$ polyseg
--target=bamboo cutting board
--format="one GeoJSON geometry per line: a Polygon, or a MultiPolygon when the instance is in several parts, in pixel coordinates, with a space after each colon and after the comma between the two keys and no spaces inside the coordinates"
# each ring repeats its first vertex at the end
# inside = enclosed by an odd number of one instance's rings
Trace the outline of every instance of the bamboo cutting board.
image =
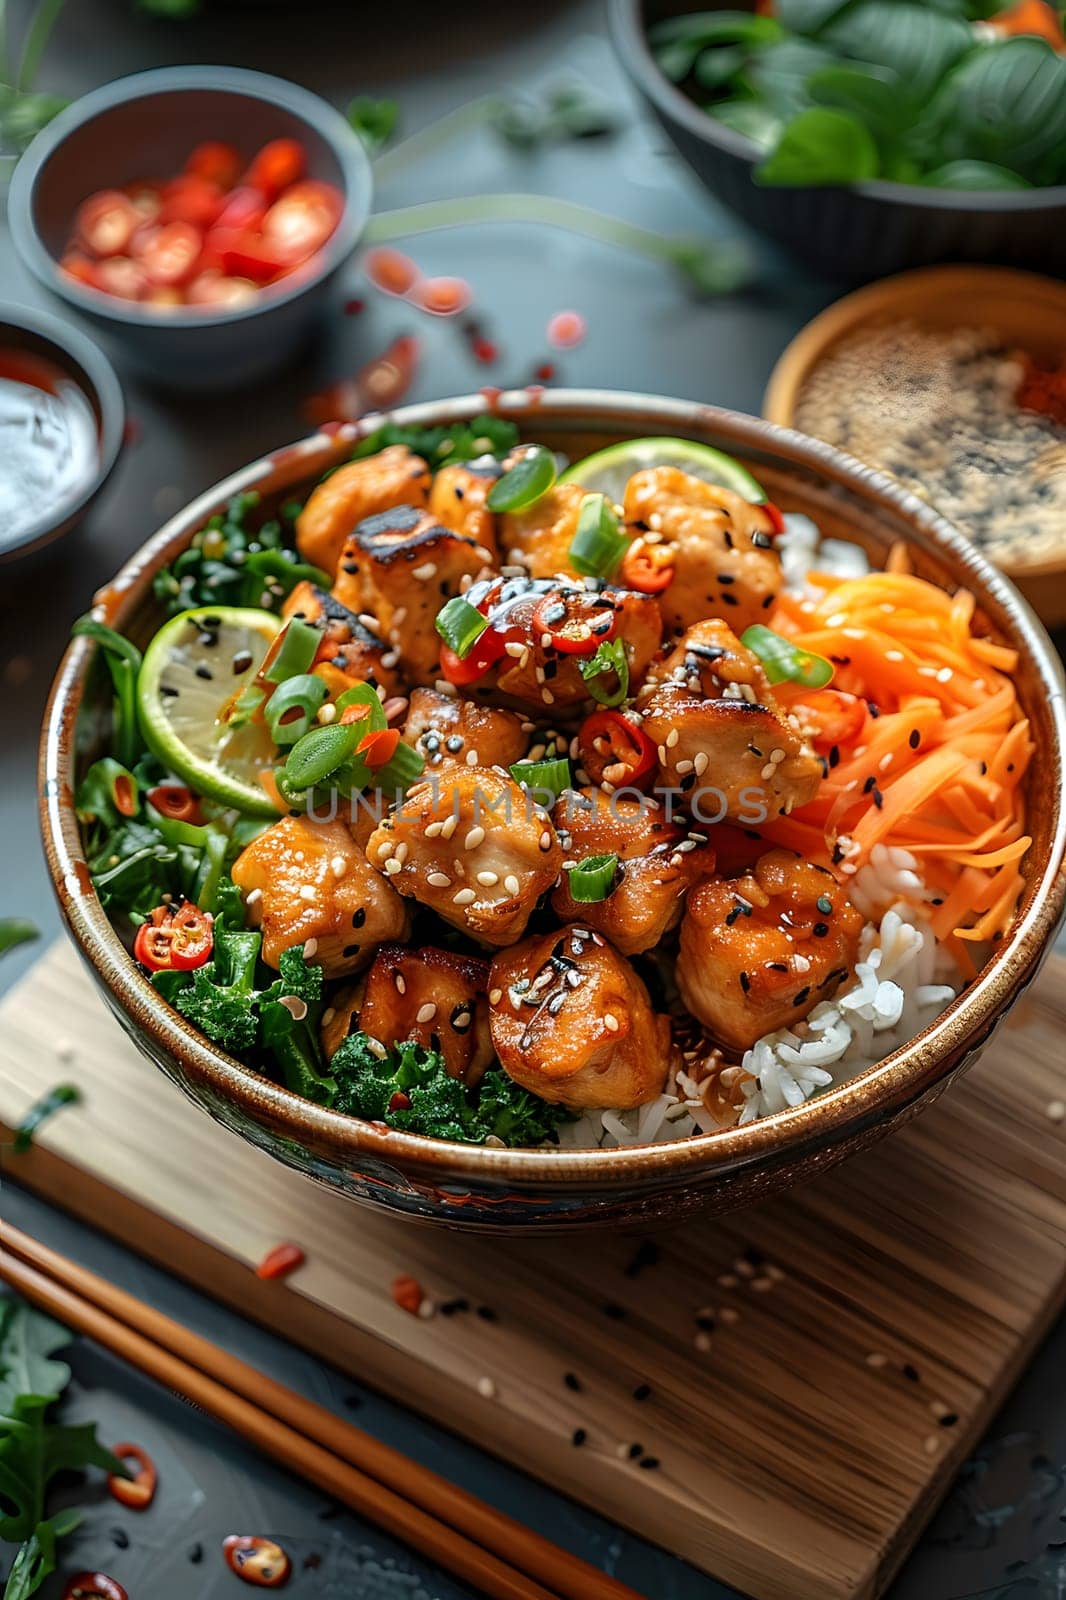
{"type": "Polygon", "coordinates": [[[67,945],[55,945],[0,1006],[0,1122],[11,1128],[38,1095],[62,1079],[78,1084],[84,1101],[52,1119],[29,1154],[8,1157],[8,1174],[344,1368],[760,1600],[870,1600],[881,1593],[1066,1297],[1066,1135],[1062,1038],[1066,1029],[1066,960],[1055,959],[972,1074],[904,1132],[807,1188],[737,1216],[696,1222],[653,1241],[599,1234],[517,1243],[419,1228],[357,1207],[283,1168],[207,1120],[128,1044],[67,945]],[[261,1283],[247,1269],[282,1239],[304,1247],[307,1264],[287,1282],[261,1283]],[[426,1316],[400,1310],[389,1288],[405,1272],[423,1285],[426,1316]]]}

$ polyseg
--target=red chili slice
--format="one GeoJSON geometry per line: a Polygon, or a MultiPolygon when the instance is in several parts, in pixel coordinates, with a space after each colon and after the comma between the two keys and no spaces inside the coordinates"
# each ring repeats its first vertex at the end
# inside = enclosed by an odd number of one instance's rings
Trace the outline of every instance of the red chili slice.
{"type": "Polygon", "coordinates": [[[273,1248],[265,1255],[256,1268],[256,1276],[263,1280],[272,1280],[287,1276],[304,1264],[306,1257],[302,1249],[291,1243],[283,1243],[273,1248]]]}
{"type": "Polygon", "coordinates": [[[225,197],[220,186],[204,177],[186,173],[163,186],[159,220],[163,223],[180,222],[190,224],[202,230],[208,228],[218,219],[225,197]]]}
{"type": "Polygon", "coordinates": [[[253,160],[245,176],[245,183],[259,190],[271,200],[302,178],[306,164],[305,152],[301,144],[294,139],[277,139],[263,146],[253,160]]]}
{"type": "Polygon", "coordinates": [[[155,787],[148,791],[147,798],[150,804],[164,816],[171,819],[200,825],[203,819],[199,800],[186,785],[174,784],[164,784],[155,787]]]}
{"type": "Polygon", "coordinates": [[[797,700],[788,702],[787,710],[798,717],[803,725],[811,729],[811,740],[816,751],[826,755],[835,746],[849,745],[857,740],[866,724],[868,713],[867,702],[859,696],[831,688],[814,691],[806,690],[797,700]]]}
{"type": "Polygon", "coordinates": [[[104,1573],[84,1571],[69,1579],[66,1584],[63,1594],[63,1600],[130,1600],[126,1589],[114,1579],[104,1573]]]}
{"type": "Polygon", "coordinates": [[[428,313],[444,317],[457,315],[468,307],[472,298],[471,286],[463,278],[441,276],[423,279],[413,287],[408,297],[412,303],[428,313]]]}
{"type": "Polygon", "coordinates": [[[762,505],[760,509],[764,511],[772,523],[772,534],[777,537],[785,532],[785,523],[783,514],[774,502],[767,500],[762,505]]]}
{"type": "Polygon", "coordinates": [[[269,247],[281,254],[284,260],[294,262],[305,259],[320,249],[334,232],[343,212],[344,204],[343,196],[334,186],[318,181],[308,180],[295,185],[282,194],[266,213],[262,225],[263,235],[269,247]]]}
{"type": "Polygon", "coordinates": [[[657,756],[655,744],[642,730],[618,711],[605,709],[591,714],[581,726],[578,736],[581,764],[595,785],[607,781],[614,789],[639,786],[655,771],[657,756]]]}
{"type": "Polygon", "coordinates": [[[403,1310],[416,1317],[425,1298],[425,1293],[419,1281],[409,1274],[402,1274],[393,1279],[390,1292],[395,1303],[403,1310]]]}
{"type": "Polygon", "coordinates": [[[186,173],[208,180],[224,191],[230,190],[237,184],[242,168],[242,159],[239,152],[233,145],[220,141],[206,141],[197,146],[186,161],[186,173]]]}
{"type": "Polygon", "coordinates": [[[133,948],[134,958],[151,972],[170,970],[172,966],[171,955],[172,932],[169,922],[169,907],[160,907],[155,909],[137,931],[133,948]]]}
{"type": "Polygon", "coordinates": [[[175,286],[189,279],[194,273],[203,252],[203,236],[197,227],[186,221],[175,221],[147,231],[146,237],[137,244],[137,254],[149,279],[153,284],[166,287],[175,286]]]}
{"type": "Polygon", "coordinates": [[[214,945],[213,918],[190,902],[184,902],[173,915],[171,924],[172,932],[171,963],[175,970],[190,971],[202,966],[210,959],[214,945]]]}
{"type": "Polygon", "coordinates": [[[356,746],[356,753],[363,756],[368,767],[373,770],[384,766],[393,756],[400,742],[400,733],[398,729],[390,728],[369,733],[356,746]]]}
{"type": "Polygon", "coordinates": [[[609,641],[614,635],[617,625],[617,615],[610,600],[591,592],[582,590],[561,590],[542,597],[534,610],[530,625],[534,642],[541,647],[572,655],[592,655],[601,643],[609,641]]]}
{"type": "Polygon", "coordinates": [[[674,548],[670,543],[662,541],[649,543],[645,538],[639,536],[634,539],[625,552],[621,567],[621,581],[628,589],[647,594],[656,594],[664,592],[672,582],[675,574],[674,557],[674,548]]]}
{"type": "Polygon", "coordinates": [[[375,287],[387,294],[402,297],[410,293],[421,280],[421,272],[417,265],[408,255],[391,247],[377,247],[367,252],[363,262],[364,271],[375,287]]]}
{"type": "Polygon", "coordinates": [[[230,1535],[223,1541],[223,1553],[225,1561],[230,1570],[249,1584],[262,1587],[282,1587],[291,1572],[291,1562],[285,1551],[274,1541],[264,1537],[230,1535]]]}
{"type": "Polygon", "coordinates": [[[446,680],[456,686],[468,685],[477,681],[504,655],[508,636],[490,627],[482,633],[465,657],[459,657],[449,646],[442,646],[440,657],[442,674],[446,680]]]}
{"type": "Polygon", "coordinates": [[[90,252],[101,258],[121,255],[126,252],[132,235],[143,219],[127,195],[118,190],[104,190],[91,195],[79,208],[76,217],[76,231],[81,241],[90,252]]]}
{"type": "Polygon", "coordinates": [[[113,788],[113,797],[116,808],[122,816],[132,817],[137,809],[137,791],[133,780],[128,773],[122,773],[115,777],[113,788]]]}
{"type": "Polygon", "coordinates": [[[214,254],[225,273],[247,279],[257,284],[267,284],[283,272],[287,263],[284,255],[269,241],[250,229],[242,229],[215,227],[208,236],[207,247],[214,254]]]}
{"type": "Polygon", "coordinates": [[[136,1463],[137,1471],[131,1479],[112,1474],[107,1477],[107,1490],[114,1499],[129,1509],[139,1511],[147,1509],[151,1504],[156,1492],[158,1477],[155,1465],[150,1456],[136,1444],[122,1443],[113,1447],[113,1454],[122,1461],[136,1463]]]}

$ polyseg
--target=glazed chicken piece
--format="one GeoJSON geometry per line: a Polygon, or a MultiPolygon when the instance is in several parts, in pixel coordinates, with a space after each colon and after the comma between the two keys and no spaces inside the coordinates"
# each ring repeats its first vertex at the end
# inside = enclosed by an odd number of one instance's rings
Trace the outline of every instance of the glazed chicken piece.
{"type": "Polygon", "coordinates": [[[714,852],[700,835],[686,836],[686,830],[668,820],[659,802],[606,794],[595,786],[561,796],[552,815],[567,860],[578,863],[588,857],[615,854],[621,863],[613,889],[603,901],[586,903],[573,900],[566,871],[552,896],[552,910],[563,923],[575,922],[604,934],[623,955],[634,955],[653,948],[680,919],[685,892],[714,870],[714,852]]]}
{"type": "MultiPolygon", "coordinates": [[[[504,656],[476,688],[495,687],[500,696],[554,715],[593,698],[580,666],[589,663],[599,644],[620,640],[625,648],[631,686],[639,683],[661,644],[661,620],[656,598],[592,579],[559,580],[519,578],[484,579],[468,588],[465,598],[488,617],[494,629],[507,637],[504,656]]],[[[613,688],[616,680],[610,673],[600,682],[613,688]]]]}
{"type": "Polygon", "coordinates": [[[783,586],[781,563],[770,538],[774,525],[766,511],[729,490],[712,485],[673,466],[644,469],[629,478],[624,499],[624,517],[636,536],[651,541],[663,540],[673,547],[675,577],[660,599],[664,623],[669,632],[680,632],[709,615],[724,615],[738,634],[755,621],[765,621],[767,611],[783,586]]]}
{"type": "Polygon", "coordinates": [[[391,446],[370,457],[341,466],[314,489],[296,522],[296,543],[302,557],[335,577],[345,543],[358,524],[367,518],[399,504],[426,507],[432,481],[427,463],[403,446],[391,446]]]}
{"type": "Polygon", "coordinates": [[[475,461],[447,465],[438,470],[433,480],[429,498],[429,511],[448,527],[481,545],[496,559],[496,516],[485,504],[488,495],[503,469],[500,462],[490,457],[475,461]]]}
{"type": "Polygon", "coordinates": [[[323,642],[317,653],[314,670],[326,678],[333,696],[361,680],[381,688],[388,697],[402,693],[403,683],[398,670],[399,660],[394,646],[382,639],[379,632],[340,603],[335,596],[305,581],[295,587],[282,606],[282,617],[299,617],[323,629],[323,642]]]}
{"type": "Polygon", "coordinates": [[[634,1108],[661,1094],[670,1064],[670,1025],[667,1016],[654,1013],[648,990],[629,962],[592,929],[572,927],[535,936],[493,959],[489,982],[492,1039],[502,1067],[518,1084],[546,1100],[580,1110],[597,1107],[634,1108]]]}
{"type": "Polygon", "coordinates": [[[764,854],[749,872],[732,879],[718,879],[702,884],[690,894],[681,930],[677,978],[684,1005],[728,1051],[744,1052],[766,1033],[795,1024],[835,991],[857,962],[863,919],[832,874],[781,848],[764,854]]]}
{"type": "Polygon", "coordinates": [[[569,560],[569,550],[576,532],[579,510],[586,491],[574,483],[556,484],[527,511],[502,514],[498,530],[499,549],[504,562],[524,566],[532,577],[539,578],[574,572],[569,560]]]}
{"type": "Polygon", "coordinates": [[[433,688],[419,687],[412,691],[402,738],[422,754],[428,768],[433,769],[452,763],[508,768],[524,757],[530,738],[523,730],[522,719],[511,711],[455,695],[447,695],[433,688]]]}
{"type": "Polygon", "coordinates": [[[401,807],[384,819],[371,836],[366,846],[368,860],[386,873],[394,889],[432,909],[447,922],[487,945],[502,947],[520,940],[537,902],[558,877],[563,856],[548,813],[508,775],[493,768],[451,766],[410,788],[401,807]]]}
{"type": "Polygon", "coordinates": [[[778,706],[760,660],[739,641],[724,621],[712,618],[695,625],[649,678],[636,703],[644,732],[658,748],[658,787],[677,787],[688,796],[689,808],[701,822],[717,822],[728,818],[752,826],[810,801],[824,774],[823,763],[778,706]]]}
{"type": "Polygon", "coordinates": [[[489,961],[432,947],[416,949],[398,944],[380,947],[368,971],[359,981],[340,990],[322,1021],[322,1043],[329,1059],[349,1033],[358,1028],[384,1044],[410,1040],[442,1054],[448,1074],[475,1086],[493,1058],[487,992],[489,961]]]}
{"type": "Polygon", "coordinates": [[[379,620],[383,636],[401,653],[403,674],[408,681],[426,683],[438,679],[441,641],[433,623],[445,600],[460,593],[464,582],[482,573],[491,564],[491,553],[473,540],[452,531],[429,512],[409,505],[399,505],[361,521],[344,544],[334,591],[335,599],[352,611],[371,614],[379,620]]]}
{"type": "Polygon", "coordinates": [[[409,910],[384,877],[370,865],[344,821],[318,822],[304,815],[287,817],[270,826],[244,849],[233,865],[232,876],[243,895],[250,922],[261,922],[263,960],[276,970],[282,951],[308,941],[316,941],[312,951],[305,950],[306,959],[322,966],[327,978],[351,974],[368,963],[381,942],[406,939],[410,930],[409,910]]]}

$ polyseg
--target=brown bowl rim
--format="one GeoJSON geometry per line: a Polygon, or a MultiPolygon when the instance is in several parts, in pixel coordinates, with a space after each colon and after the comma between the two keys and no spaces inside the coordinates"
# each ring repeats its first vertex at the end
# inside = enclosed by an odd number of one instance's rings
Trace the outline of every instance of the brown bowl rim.
{"type": "MultiPolygon", "coordinates": [[[[1062,803],[1066,747],[1066,687],[1051,642],[1021,597],[935,510],[882,475],[825,443],[763,420],[711,405],[620,391],[558,389],[544,393],[517,389],[493,397],[492,410],[520,425],[572,425],[674,433],[723,431],[737,452],[772,453],[777,462],[831,476],[871,506],[889,509],[952,561],[996,627],[1013,637],[1047,686],[1054,733],[1054,818],[1047,858],[1027,888],[1018,921],[970,987],[912,1041],[863,1074],[802,1106],[709,1136],[682,1141],[603,1149],[499,1149],[456,1144],[389,1130],[316,1106],[215,1049],[158,996],[121,944],[91,886],[73,807],[75,730],[87,669],[98,646],[84,637],[71,640],[51,689],[42,729],[39,770],[41,826],[50,875],[73,937],[113,1002],[161,1054],[179,1061],[188,1080],[297,1141],[310,1141],[353,1166],[365,1157],[429,1169],[437,1180],[609,1188],[637,1180],[642,1184],[795,1159],[915,1103],[946,1077],[969,1051],[983,1041],[1038,969],[1060,919],[1066,894],[1066,812],[1062,803]]],[[[485,412],[486,396],[480,393],[413,405],[306,438],[247,465],[190,502],[129,558],[112,583],[96,593],[94,615],[120,630],[133,611],[139,591],[231,495],[253,488],[283,489],[346,458],[354,441],[387,420],[418,427],[460,421],[485,412]]]]}

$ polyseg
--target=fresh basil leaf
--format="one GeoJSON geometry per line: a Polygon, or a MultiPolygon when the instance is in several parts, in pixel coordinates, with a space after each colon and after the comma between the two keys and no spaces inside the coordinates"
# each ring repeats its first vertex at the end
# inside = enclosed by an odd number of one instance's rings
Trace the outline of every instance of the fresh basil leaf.
{"type": "Polygon", "coordinates": [[[738,46],[724,46],[708,49],[701,53],[694,66],[694,78],[701,88],[714,92],[730,82],[745,66],[748,60],[748,53],[738,46]]]}
{"type": "Polygon", "coordinates": [[[945,82],[930,109],[927,126],[938,139],[942,161],[972,159],[1006,166],[1039,185],[1066,177],[1066,57],[1056,54],[1046,42],[1033,37],[1017,37],[981,47],[960,64],[945,82]]]}
{"type": "Polygon", "coordinates": [[[923,104],[947,71],[972,49],[974,40],[971,28],[960,19],[905,0],[860,0],[841,12],[821,35],[821,42],[833,47],[839,53],[863,63],[889,69],[898,75],[902,93],[911,105],[923,104]]]}
{"type": "Polygon", "coordinates": [[[911,114],[906,96],[901,92],[898,75],[890,69],[853,63],[844,63],[818,69],[807,82],[811,99],[817,104],[849,113],[864,123],[878,141],[891,141],[909,122],[911,114]]]}
{"type": "Polygon", "coordinates": [[[1019,174],[1003,166],[978,160],[960,159],[946,164],[925,175],[921,180],[926,187],[979,192],[1030,189],[1033,185],[1019,174]]]}
{"type": "Polygon", "coordinates": [[[775,14],[783,27],[795,33],[810,35],[816,33],[845,7],[849,0],[777,0],[775,14]]]}
{"type": "Polygon", "coordinates": [[[811,105],[807,84],[813,73],[835,62],[834,52],[820,44],[799,37],[787,38],[760,51],[753,58],[744,75],[744,83],[769,109],[784,120],[811,105]]]}
{"type": "Polygon", "coordinates": [[[863,123],[847,113],[827,108],[814,107],[799,113],[784,127],[777,145],[753,173],[756,182],[769,185],[812,186],[847,184],[875,177],[879,169],[878,149],[872,135],[863,123]]]}
{"type": "Polygon", "coordinates": [[[656,51],[682,45],[694,55],[711,45],[736,42],[751,43],[780,39],[783,35],[783,28],[778,20],[738,9],[696,13],[664,20],[649,28],[649,42],[656,51]]]}
{"type": "Polygon", "coordinates": [[[750,139],[763,151],[769,151],[778,140],[783,126],[782,119],[770,110],[760,101],[738,98],[716,102],[706,108],[709,114],[734,131],[750,139]]]}

